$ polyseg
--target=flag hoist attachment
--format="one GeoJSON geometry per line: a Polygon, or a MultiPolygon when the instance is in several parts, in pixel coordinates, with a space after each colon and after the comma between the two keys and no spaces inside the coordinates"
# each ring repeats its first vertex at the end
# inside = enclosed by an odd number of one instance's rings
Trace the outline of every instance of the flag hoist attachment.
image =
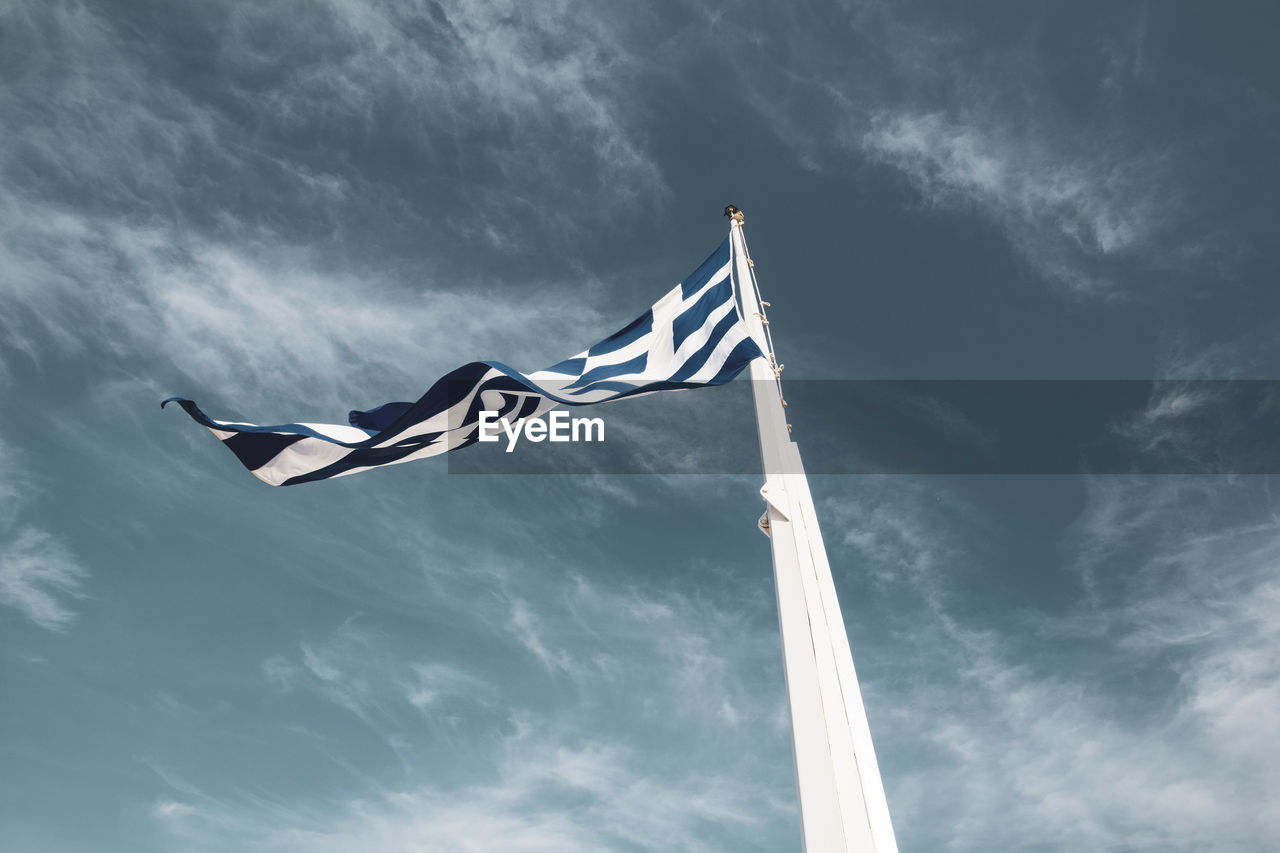
{"type": "Polygon", "coordinates": [[[803,840],[805,853],[896,853],[897,846],[838,599],[797,445],[791,439],[781,387],[782,365],[777,362],[765,308],[743,234],[744,215],[732,204],[724,210],[729,219],[734,271],[745,325],[765,356],[749,364],[765,480],[761,493],[767,505],[758,527],[769,537],[772,551],[790,711],[803,840]]]}

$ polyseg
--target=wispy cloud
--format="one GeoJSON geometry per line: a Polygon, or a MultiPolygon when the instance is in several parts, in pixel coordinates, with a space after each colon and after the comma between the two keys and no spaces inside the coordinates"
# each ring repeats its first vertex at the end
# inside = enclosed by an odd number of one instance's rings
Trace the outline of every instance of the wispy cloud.
{"type": "Polygon", "coordinates": [[[812,36],[810,12],[790,7],[759,7],[718,20],[743,99],[755,110],[760,125],[788,147],[797,167],[845,176],[869,162],[900,174],[927,205],[958,215],[977,215],[986,227],[994,226],[1041,279],[1079,295],[1108,298],[1129,292],[1138,270],[1214,269],[1227,244],[1220,228],[1193,215],[1213,195],[1207,179],[1224,165],[1203,147],[1164,130],[1198,105],[1152,105],[1140,78],[1150,51],[1146,10],[1117,9],[1081,24],[1091,35],[1065,52],[1062,40],[1043,37],[1053,14],[1041,8],[963,16],[944,4],[910,8],[877,0],[850,0],[827,12],[822,37],[812,36]]]}
{"type": "Polygon", "coordinates": [[[152,817],[166,831],[208,850],[232,843],[239,849],[267,851],[390,850],[413,849],[449,851],[578,851],[651,847],[658,838],[664,847],[694,851],[724,850],[715,838],[730,835],[741,850],[766,850],[751,835],[774,810],[751,778],[718,771],[655,775],[645,755],[611,743],[577,738],[544,723],[527,723],[501,742],[494,780],[447,791],[431,786],[397,790],[297,810],[258,798],[242,797],[226,800],[188,789],[181,797],[161,796],[152,803],[152,817]]]}
{"type": "Polygon", "coordinates": [[[76,617],[66,603],[68,599],[82,596],[81,585],[87,573],[67,547],[59,540],[43,530],[27,527],[18,529],[0,540],[0,602],[16,609],[40,627],[56,631],[65,630],[76,617]]]}
{"type": "Polygon", "coordinates": [[[620,34],[627,22],[566,6],[531,13],[520,6],[465,3],[372,5],[336,0],[299,10],[208,6],[208,16],[103,14],[90,4],[18,3],[1,12],[24,71],[0,95],[0,116],[8,131],[0,142],[0,287],[9,308],[0,319],[5,372],[39,363],[47,351],[141,356],[163,371],[170,363],[200,382],[237,386],[254,411],[270,400],[319,403],[311,415],[278,410],[253,417],[290,420],[413,396],[462,357],[502,359],[533,370],[562,358],[625,316],[603,320],[597,307],[607,299],[587,272],[567,283],[522,272],[515,280],[476,272],[486,264],[446,266],[460,237],[503,249],[567,239],[600,207],[626,199],[620,217],[663,194],[663,182],[627,109],[628,68],[640,61],[620,34]],[[155,72],[169,54],[152,48],[190,38],[208,48],[200,60],[220,84],[212,91],[196,77],[155,72]],[[363,403],[337,391],[332,382],[373,392],[363,403]],[[386,158],[408,166],[389,179],[386,158]]]}
{"type": "Polygon", "coordinates": [[[571,236],[594,208],[613,201],[652,204],[665,193],[663,178],[644,145],[643,129],[628,110],[630,70],[643,61],[623,35],[627,21],[592,9],[558,5],[533,12],[518,5],[467,2],[371,4],[334,0],[293,10],[214,3],[196,17],[175,9],[138,17],[120,9],[107,16],[87,3],[11,3],[4,14],[24,70],[0,96],[0,112],[9,131],[0,145],[0,167],[23,202],[63,200],[91,187],[94,197],[84,207],[139,223],[178,219],[186,229],[250,237],[260,226],[295,234],[317,228],[329,230],[335,242],[368,239],[362,219],[391,217],[403,236],[417,232],[438,245],[461,238],[504,250],[571,236]],[[172,58],[158,44],[201,43],[200,65],[220,82],[212,89],[199,76],[155,72],[172,58]],[[408,167],[391,178],[386,158],[408,167]]]}
{"type": "Polygon", "coordinates": [[[22,469],[14,449],[0,441],[0,604],[13,608],[36,625],[52,631],[65,631],[76,618],[68,600],[83,597],[83,583],[89,574],[67,545],[58,537],[46,530],[20,521],[31,484],[22,469]]]}
{"type": "Polygon", "coordinates": [[[262,662],[263,673],[273,686],[285,692],[300,690],[311,691],[355,715],[390,740],[406,723],[403,712],[407,706],[427,714],[461,702],[471,711],[492,705],[498,698],[497,689],[482,678],[452,665],[436,661],[405,661],[397,654],[391,641],[365,625],[361,617],[351,617],[324,639],[302,643],[295,654],[274,654],[262,662]]]}
{"type": "MultiPolygon", "coordinates": [[[[759,683],[746,676],[748,669],[776,656],[777,640],[771,629],[748,623],[748,615],[757,605],[771,606],[772,598],[753,599],[754,592],[715,587],[726,600],[714,603],[674,590],[657,590],[609,584],[574,575],[559,581],[562,587],[556,596],[540,596],[536,604],[520,599],[511,602],[510,630],[530,654],[541,662],[551,679],[565,679],[577,690],[589,694],[631,689],[639,682],[660,686],[666,713],[651,722],[665,728],[673,724],[703,726],[709,724],[708,711],[732,717],[736,722],[772,720],[785,698],[780,691],[764,697],[755,692],[759,683]]],[[[781,685],[781,670],[774,682],[781,685]]]]}
{"type": "Polygon", "coordinates": [[[458,700],[488,704],[496,700],[497,692],[495,686],[474,674],[455,666],[437,662],[415,664],[411,667],[412,675],[404,683],[407,701],[415,707],[428,714],[441,709],[458,700]]]}
{"type": "MultiPolygon", "coordinates": [[[[176,780],[150,801],[157,828],[201,849],[292,850],[388,849],[517,850],[681,849],[695,851],[772,849],[792,836],[790,813],[794,807],[785,724],[773,725],[783,700],[780,672],[773,695],[760,697],[749,674],[766,645],[777,655],[773,628],[748,627],[738,610],[674,593],[607,586],[576,579],[555,594],[511,601],[535,620],[550,666],[511,665],[510,656],[423,660],[367,617],[353,617],[330,634],[266,659],[262,674],[294,708],[312,697],[352,712],[379,733],[402,760],[406,782],[348,778],[341,796],[270,798],[221,781],[214,791],[176,780]],[[467,756],[461,767],[435,769],[429,745],[443,743],[467,756]],[[762,744],[759,725],[763,722],[770,737],[762,744]],[[591,638],[568,647],[566,638],[591,638]]],[[[546,579],[531,565],[531,587],[546,579]]]]}
{"type": "Polygon", "coordinates": [[[571,659],[565,651],[554,651],[547,646],[547,642],[544,638],[545,630],[540,619],[530,607],[527,601],[516,599],[511,603],[510,624],[512,634],[526,650],[530,652],[548,670],[560,669],[569,671],[574,665],[571,659]]]}
{"type": "Polygon", "coordinates": [[[340,409],[358,404],[350,398],[350,387],[381,388],[380,393],[413,397],[426,390],[424,376],[439,375],[457,364],[460,352],[516,360],[557,359],[542,352],[546,342],[516,330],[534,328],[572,339],[602,324],[593,310],[577,300],[555,300],[546,290],[494,301],[481,289],[441,289],[413,292],[373,275],[361,280],[325,271],[319,258],[280,245],[255,256],[227,245],[186,238],[168,229],[131,228],[34,206],[0,249],[0,255],[13,277],[14,331],[30,359],[37,329],[44,346],[75,349],[88,347],[122,356],[142,355],[168,360],[203,383],[237,387],[252,404],[272,399],[296,402],[308,399],[340,409]]]}
{"type": "Polygon", "coordinates": [[[1277,783],[1276,738],[1280,669],[1266,652],[1280,636],[1274,566],[1280,555],[1280,537],[1263,483],[1254,478],[1111,478],[1089,480],[1085,511],[1060,543],[1045,542],[1043,562],[1026,568],[1025,583],[1061,583],[1053,554],[1063,553],[1067,568],[1078,573],[1079,592],[1046,609],[995,585],[967,588],[974,562],[991,560],[990,535],[966,534],[948,505],[964,494],[935,480],[931,488],[870,489],[840,520],[862,571],[878,579],[898,574],[889,589],[902,628],[887,639],[865,638],[861,649],[874,674],[890,659],[902,691],[893,705],[867,699],[886,764],[891,807],[900,825],[918,828],[917,843],[942,850],[1013,849],[1038,845],[1050,849],[1176,848],[1214,845],[1233,850],[1261,849],[1276,832],[1280,818],[1266,797],[1277,783]],[[903,592],[915,588],[917,605],[903,592]]]}
{"type": "Polygon", "coordinates": [[[1156,195],[1158,161],[1139,157],[1118,160],[1079,158],[1055,148],[1055,144],[1038,130],[1016,128],[1000,117],[950,116],[940,113],[906,113],[889,111],[870,115],[867,129],[855,142],[870,158],[891,165],[906,175],[932,204],[978,209],[998,222],[1016,246],[1040,271],[1083,291],[1104,291],[1109,283],[1085,271],[1082,259],[1129,254],[1146,247],[1153,234],[1161,229],[1165,218],[1177,214],[1171,198],[1156,195]]]}

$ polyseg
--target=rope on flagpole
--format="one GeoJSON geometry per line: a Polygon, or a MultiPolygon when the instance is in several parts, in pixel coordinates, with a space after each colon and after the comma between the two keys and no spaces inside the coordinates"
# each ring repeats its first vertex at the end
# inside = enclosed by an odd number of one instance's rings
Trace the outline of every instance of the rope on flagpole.
{"type": "MultiPolygon", "coordinates": [[[[761,310],[756,315],[760,318],[768,349],[767,355],[773,372],[780,403],[784,409],[788,406],[782,389],[781,372],[786,366],[777,362],[769,321],[764,309],[772,305],[763,299],[754,270],[754,262],[751,258],[744,235],[741,242],[750,274],[752,287],[761,310]]],[[[743,229],[745,221],[743,212],[733,204],[725,207],[725,213],[739,229],[743,229]]],[[[789,435],[793,426],[787,422],[786,426],[789,435]]]]}

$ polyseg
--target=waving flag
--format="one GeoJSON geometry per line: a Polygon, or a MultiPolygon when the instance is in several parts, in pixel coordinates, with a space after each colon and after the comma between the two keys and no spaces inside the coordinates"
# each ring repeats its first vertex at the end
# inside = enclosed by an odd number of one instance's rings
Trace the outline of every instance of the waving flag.
{"type": "Polygon", "coordinates": [[[479,441],[479,412],[494,411],[511,423],[543,413],[559,405],[578,406],[663,390],[721,385],[733,379],[753,359],[763,355],[745,328],[735,302],[731,273],[731,242],[728,238],[695,272],[634,321],[584,352],[539,371],[527,375],[498,362],[472,362],[440,378],[416,403],[392,402],[368,411],[351,411],[348,425],[301,423],[265,426],[211,419],[192,401],[175,397],[161,403],[177,402],[192,418],[210,429],[256,477],[271,485],[289,485],[347,475],[375,467],[435,456],[479,441]]]}

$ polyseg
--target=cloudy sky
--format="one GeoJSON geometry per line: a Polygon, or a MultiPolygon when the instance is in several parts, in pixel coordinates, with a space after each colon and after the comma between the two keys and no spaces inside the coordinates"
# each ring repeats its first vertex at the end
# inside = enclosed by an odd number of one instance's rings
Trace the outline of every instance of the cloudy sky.
{"type": "MultiPolygon", "coordinates": [[[[190,396],[216,417],[342,422],[348,409],[413,398],[450,368],[480,358],[535,370],[581,350],[637,315],[719,245],[727,202],[741,206],[787,379],[1280,379],[1276,182],[1280,174],[1279,21],[1272,4],[997,2],[627,2],[0,0],[0,847],[25,851],[771,851],[800,849],[789,730],[767,542],[757,531],[759,475],[633,473],[462,475],[438,459],[295,488],[268,489],[163,397],[190,396]]],[[[1280,835],[1280,502],[1267,475],[887,475],[813,478],[898,839],[904,851],[1264,850],[1280,835]]],[[[601,406],[604,418],[678,422],[694,442],[751,440],[733,387],[601,406]]],[[[1183,409],[1153,401],[1141,440],[1159,442],[1183,409]]],[[[805,411],[791,407],[803,452],[805,411]]]]}

